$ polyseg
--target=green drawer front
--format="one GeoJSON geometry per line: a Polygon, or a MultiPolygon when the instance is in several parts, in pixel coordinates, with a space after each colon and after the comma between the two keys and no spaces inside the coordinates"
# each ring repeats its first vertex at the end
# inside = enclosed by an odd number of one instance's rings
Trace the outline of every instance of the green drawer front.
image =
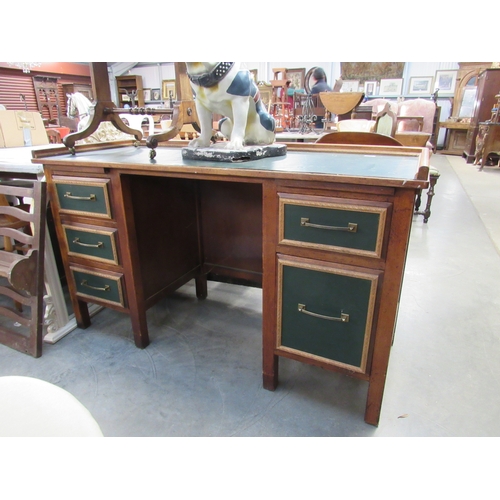
{"type": "Polygon", "coordinates": [[[114,234],[114,232],[84,230],[63,226],[65,233],[70,255],[83,256],[96,260],[107,261],[118,264],[114,234]]]}
{"type": "Polygon", "coordinates": [[[72,269],[72,273],[74,277],[78,295],[92,299],[98,299],[103,302],[124,306],[124,302],[120,277],[108,276],[102,273],[93,273],[72,269]]]}
{"type": "Polygon", "coordinates": [[[111,213],[109,205],[109,201],[106,183],[90,183],[86,184],[70,183],[60,183],[56,182],[55,184],[61,211],[79,212],[83,214],[87,214],[102,217],[111,218],[111,213]]]}
{"type": "Polygon", "coordinates": [[[282,269],[281,310],[281,339],[278,347],[323,358],[364,373],[366,367],[366,359],[372,322],[377,276],[357,277],[359,276],[337,274],[318,270],[284,265],[282,269]],[[319,318],[299,311],[299,304],[303,305],[307,312],[333,318],[341,318],[343,313],[348,315],[348,321],[342,321],[319,318]]]}
{"type": "Polygon", "coordinates": [[[284,239],[307,243],[360,250],[370,252],[376,252],[379,239],[380,213],[361,212],[361,211],[314,207],[305,205],[285,204],[284,209],[284,239]],[[350,224],[356,224],[356,232],[345,230],[350,224]],[[307,219],[304,224],[309,224],[325,226],[325,228],[320,228],[303,225],[303,219],[307,219]],[[335,227],[341,229],[326,229],[335,227]]]}

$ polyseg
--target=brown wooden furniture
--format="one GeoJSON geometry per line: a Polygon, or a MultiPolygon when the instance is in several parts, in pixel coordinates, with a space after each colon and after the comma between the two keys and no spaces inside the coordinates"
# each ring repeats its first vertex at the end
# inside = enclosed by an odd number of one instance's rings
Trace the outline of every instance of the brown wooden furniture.
{"type": "MultiPolygon", "coordinates": [[[[380,146],[409,147],[409,144],[403,144],[396,138],[376,133],[362,132],[349,132],[333,132],[324,135],[317,140],[316,144],[352,144],[380,146]]],[[[430,217],[432,200],[435,194],[435,186],[440,176],[439,171],[431,166],[429,172],[429,188],[426,195],[426,205],[424,209],[420,210],[422,190],[417,191],[415,199],[415,208],[414,213],[417,215],[422,215],[425,223],[427,223],[430,217]]],[[[419,144],[418,147],[424,147],[426,144],[419,144]]],[[[410,147],[414,147],[417,145],[411,145],[410,147]]]]}
{"type": "Polygon", "coordinates": [[[49,143],[53,144],[57,144],[62,143],[62,140],[60,132],[56,129],[46,128],[47,135],[49,139],[49,143]]]}
{"type": "Polygon", "coordinates": [[[470,123],[470,127],[467,132],[466,143],[463,155],[466,159],[468,163],[473,163],[476,152],[476,139],[479,129],[480,123],[490,119],[492,109],[496,102],[495,96],[500,92],[500,68],[489,68],[480,73],[478,77],[477,90],[475,99],[474,112],[470,123]]]}
{"type": "Polygon", "coordinates": [[[92,102],[94,99],[94,95],[92,90],[92,86],[90,84],[76,83],[65,83],[61,85],[64,95],[71,94],[78,92],[84,95],[88,99],[92,102]]]}
{"type": "Polygon", "coordinates": [[[138,75],[125,75],[116,77],[116,82],[118,97],[118,108],[124,108],[126,103],[130,106],[137,106],[142,107],[145,105],[143,87],[142,76],[138,75]],[[131,96],[134,96],[134,105],[131,101],[131,96]]]}
{"type": "Polygon", "coordinates": [[[289,144],[287,156],[236,163],[183,160],[182,150],[170,143],[157,149],[155,161],[149,159],[147,148],[107,145],[78,147],[75,156],[59,150],[37,150],[35,163],[43,163],[54,211],[54,217],[76,320],[83,329],[91,324],[86,303],[96,303],[130,315],[136,346],[143,348],[150,344],[145,311],[164,296],[194,278],[199,299],[207,296],[207,278],[263,286],[263,386],[274,391],[278,382],[278,359],[286,357],[369,381],[365,421],[378,425],[390,349],[393,336],[416,191],[427,186],[429,153],[424,149],[316,144],[289,144]]]}
{"type": "Polygon", "coordinates": [[[455,155],[462,156],[466,145],[467,132],[470,126],[469,122],[462,122],[451,120],[447,120],[447,121],[439,123],[439,127],[446,129],[444,144],[444,148],[440,151],[443,154],[455,155]]]}
{"type": "Polygon", "coordinates": [[[2,300],[0,304],[0,317],[18,323],[28,331],[12,328],[5,324],[0,325],[0,343],[37,358],[42,355],[44,270],[44,250],[46,202],[46,183],[38,181],[18,181],[0,181],[0,195],[33,198],[33,214],[14,206],[0,205],[0,220],[5,221],[0,226],[0,235],[6,238],[11,238],[27,247],[26,252],[7,251],[8,249],[0,250],[0,276],[3,281],[0,285],[0,293],[2,300]],[[8,305],[11,300],[29,308],[29,313],[15,310],[8,305]],[[27,224],[31,225],[31,235],[23,231],[27,224]]]}
{"type": "Polygon", "coordinates": [[[382,110],[376,115],[375,119],[375,123],[374,132],[391,137],[395,137],[396,130],[397,126],[397,117],[395,113],[391,111],[389,104],[386,104],[382,110]]]}
{"type": "MultiPolygon", "coordinates": [[[[107,62],[90,62],[92,81],[92,86],[95,97],[94,110],[92,118],[85,129],[68,135],[62,141],[73,154],[76,141],[86,138],[96,131],[102,122],[109,121],[119,130],[135,137],[138,144],[142,137],[142,132],[128,127],[120,117],[120,113],[130,112],[132,114],[152,114],[163,115],[163,110],[139,108],[128,109],[116,108],[111,99],[111,93],[109,85],[107,66],[107,62]]],[[[160,141],[168,141],[178,135],[184,125],[191,124],[198,124],[198,118],[188,77],[185,63],[175,63],[176,77],[176,89],[177,101],[174,105],[171,127],[160,133],[147,136],[146,145],[151,149],[150,154],[152,160],[156,154],[155,149],[160,141]]]]}
{"type": "Polygon", "coordinates": [[[43,119],[46,124],[60,125],[60,113],[57,78],[55,77],[33,76],[33,83],[38,109],[43,119]]]}
{"type": "Polygon", "coordinates": [[[362,145],[385,146],[402,146],[402,144],[394,138],[386,135],[369,132],[343,131],[333,132],[325,134],[318,139],[315,143],[326,144],[355,144],[362,145]]]}
{"type": "Polygon", "coordinates": [[[333,115],[343,115],[351,112],[354,108],[360,104],[364,96],[364,93],[356,92],[330,92],[319,92],[320,99],[326,109],[333,115]]]}
{"type": "Polygon", "coordinates": [[[395,131],[395,138],[403,145],[409,147],[426,147],[432,135],[428,133],[415,131],[416,132],[406,131],[400,131],[402,132],[395,131]]]}
{"type": "Polygon", "coordinates": [[[476,161],[480,157],[480,170],[482,170],[486,165],[488,157],[491,153],[500,154],[500,123],[480,123],[479,128],[483,136],[480,145],[478,145],[478,150],[476,154],[476,161]]]}

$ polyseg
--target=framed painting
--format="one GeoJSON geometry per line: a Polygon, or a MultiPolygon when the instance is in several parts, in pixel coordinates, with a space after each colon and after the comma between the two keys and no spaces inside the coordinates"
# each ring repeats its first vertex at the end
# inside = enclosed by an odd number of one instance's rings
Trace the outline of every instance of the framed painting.
{"type": "Polygon", "coordinates": [[[147,102],[151,101],[151,89],[143,89],[143,91],[144,101],[147,102]]]}
{"type": "Polygon", "coordinates": [[[299,68],[295,69],[288,69],[286,75],[287,80],[291,81],[290,87],[296,89],[304,89],[305,81],[305,68],[299,68]]]}
{"type": "Polygon", "coordinates": [[[430,94],[432,90],[433,77],[411,77],[409,86],[408,90],[408,94],[415,95],[430,94]]]}
{"type": "Polygon", "coordinates": [[[162,98],[166,100],[169,99],[176,100],[176,94],[175,79],[171,80],[163,80],[162,83],[162,98]]]}
{"type": "Polygon", "coordinates": [[[249,71],[252,76],[253,81],[257,84],[258,82],[258,70],[256,69],[251,69],[253,70],[249,70],[249,71]]]}
{"type": "Polygon", "coordinates": [[[269,111],[271,102],[272,102],[272,89],[273,91],[272,85],[260,82],[258,85],[259,92],[260,94],[261,100],[266,109],[269,111]]]}
{"type": "Polygon", "coordinates": [[[348,80],[342,82],[342,87],[340,91],[343,92],[358,92],[359,88],[359,81],[357,80],[348,80]]]}
{"type": "Polygon", "coordinates": [[[442,95],[453,96],[455,91],[456,81],[458,70],[437,70],[434,83],[434,92],[439,91],[438,94],[442,95]]]}
{"type": "Polygon", "coordinates": [[[161,90],[158,88],[154,88],[156,89],[151,89],[151,99],[154,101],[160,101],[162,97],[161,90]]]}
{"type": "Polygon", "coordinates": [[[374,96],[376,93],[377,85],[377,81],[365,81],[364,86],[364,92],[366,96],[374,96]]]}
{"type": "Polygon", "coordinates": [[[403,79],[381,79],[380,83],[379,96],[398,96],[402,94],[403,79]]]}

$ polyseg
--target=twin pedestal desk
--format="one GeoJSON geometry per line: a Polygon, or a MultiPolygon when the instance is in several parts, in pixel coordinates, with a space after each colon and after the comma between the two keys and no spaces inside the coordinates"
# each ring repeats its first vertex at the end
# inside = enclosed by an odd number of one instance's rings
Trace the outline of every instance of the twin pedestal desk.
{"type": "Polygon", "coordinates": [[[129,313],[136,346],[145,349],[150,342],[145,311],[160,299],[194,278],[199,299],[207,297],[207,278],[263,287],[263,387],[274,391],[278,382],[278,359],[283,356],[369,381],[365,421],[373,426],[378,424],[404,269],[416,191],[427,187],[429,156],[426,149],[349,146],[290,144],[285,156],[234,163],[185,160],[178,145],[159,146],[155,160],[149,159],[149,150],[126,142],[77,147],[74,156],[64,147],[35,153],[34,162],[43,164],[77,325],[83,329],[89,326],[88,302],[129,313]]]}

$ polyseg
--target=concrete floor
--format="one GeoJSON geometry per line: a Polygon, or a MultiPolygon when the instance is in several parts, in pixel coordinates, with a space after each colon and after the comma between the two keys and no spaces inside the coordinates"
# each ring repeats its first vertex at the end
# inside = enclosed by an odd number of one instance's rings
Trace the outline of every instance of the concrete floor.
{"type": "Polygon", "coordinates": [[[363,420],[368,383],[285,359],[280,360],[280,385],[274,393],[261,388],[261,290],[210,282],[208,300],[197,302],[192,283],[148,311],[151,345],[143,351],[134,347],[128,316],[107,309],[95,316],[89,330],[76,330],[54,345],[44,345],[43,356],[37,360],[0,345],[0,375],[22,375],[40,378],[67,389],[90,410],[106,436],[342,436],[377,437],[500,436],[500,314],[498,286],[500,282],[500,235],[497,203],[500,186],[500,167],[486,167],[482,173],[459,157],[432,156],[432,164],[440,170],[430,221],[425,225],[421,216],[416,216],[413,225],[394,345],[392,350],[379,428],[368,425],[363,420]]]}

